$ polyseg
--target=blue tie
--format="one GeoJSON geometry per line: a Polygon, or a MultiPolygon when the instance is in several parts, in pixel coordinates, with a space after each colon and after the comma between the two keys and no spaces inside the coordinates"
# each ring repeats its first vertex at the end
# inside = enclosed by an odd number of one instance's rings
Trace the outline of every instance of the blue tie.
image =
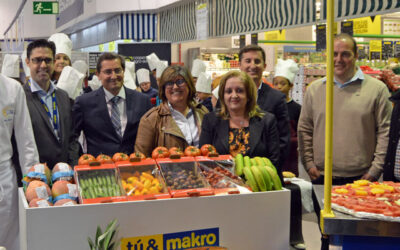
{"type": "Polygon", "coordinates": [[[120,113],[117,105],[120,98],[119,96],[115,96],[110,100],[112,104],[111,115],[111,120],[114,128],[120,138],[122,138],[121,127],[120,113]]]}

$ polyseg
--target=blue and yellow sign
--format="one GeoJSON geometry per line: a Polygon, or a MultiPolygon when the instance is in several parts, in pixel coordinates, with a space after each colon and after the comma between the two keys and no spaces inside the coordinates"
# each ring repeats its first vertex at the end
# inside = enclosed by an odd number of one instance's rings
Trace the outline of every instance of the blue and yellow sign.
{"type": "Polygon", "coordinates": [[[127,238],[123,238],[121,241],[121,250],[171,250],[186,249],[200,247],[215,246],[219,246],[219,228],[211,228],[205,229],[191,231],[187,231],[174,233],[162,234],[147,236],[142,236],[127,238]]]}

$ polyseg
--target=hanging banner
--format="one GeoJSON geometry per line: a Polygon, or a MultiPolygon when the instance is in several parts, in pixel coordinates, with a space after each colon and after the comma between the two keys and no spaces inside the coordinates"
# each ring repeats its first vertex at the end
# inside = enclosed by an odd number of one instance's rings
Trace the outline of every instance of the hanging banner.
{"type": "Polygon", "coordinates": [[[353,21],[343,21],[345,22],[341,22],[341,33],[345,33],[351,35],[349,36],[353,36],[353,21]]]}
{"type": "Polygon", "coordinates": [[[371,60],[376,59],[381,59],[382,46],[382,42],[379,40],[372,40],[369,42],[370,50],[370,58],[371,60]]]}
{"type": "Polygon", "coordinates": [[[394,41],[382,41],[382,59],[385,60],[389,59],[394,57],[393,42],[394,41]]]}
{"type": "Polygon", "coordinates": [[[88,63],[89,68],[89,72],[90,74],[94,74],[96,72],[96,68],[98,59],[101,55],[103,53],[97,52],[89,52],[89,65],[88,63]]]}
{"type": "Polygon", "coordinates": [[[196,20],[197,36],[197,40],[206,40],[208,36],[208,13],[207,4],[205,3],[197,6],[196,13],[196,20]]]}
{"type": "Polygon", "coordinates": [[[322,25],[317,25],[316,30],[316,51],[322,51],[326,49],[326,25],[324,24],[322,25]]]}
{"type": "Polygon", "coordinates": [[[257,45],[258,43],[258,33],[255,33],[251,34],[251,44],[257,45]]]}
{"type": "Polygon", "coordinates": [[[352,19],[350,20],[353,21],[353,30],[354,34],[381,34],[381,16],[379,15],[375,15],[377,16],[372,16],[360,18],[352,19]]]}
{"type": "Polygon", "coordinates": [[[395,41],[394,44],[394,56],[395,58],[399,58],[400,56],[400,41],[395,41]]]}
{"type": "Polygon", "coordinates": [[[147,43],[141,42],[143,43],[118,43],[118,54],[122,55],[129,59],[129,61],[135,62],[135,70],[142,68],[150,69],[147,62],[146,57],[147,56],[154,52],[160,60],[164,60],[168,61],[168,65],[172,64],[171,63],[171,43],[166,42],[154,43],[147,43]]]}
{"type": "Polygon", "coordinates": [[[242,48],[246,46],[246,35],[241,35],[239,36],[240,48],[242,48]]]}

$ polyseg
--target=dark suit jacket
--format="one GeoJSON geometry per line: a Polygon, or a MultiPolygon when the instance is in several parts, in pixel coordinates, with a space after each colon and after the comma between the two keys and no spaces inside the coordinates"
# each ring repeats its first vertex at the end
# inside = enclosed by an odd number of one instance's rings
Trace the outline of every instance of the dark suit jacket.
{"type": "Polygon", "coordinates": [[[87,153],[97,156],[102,153],[112,156],[115,152],[133,153],[139,122],[142,116],[152,107],[149,98],[141,93],[127,88],[125,88],[126,98],[126,103],[127,123],[122,140],[118,136],[112,124],[107,107],[104,89],[102,87],[97,90],[82,95],[77,98],[73,107],[74,134],[77,138],[83,130],[87,143],[87,153]]]}
{"type": "Polygon", "coordinates": [[[72,117],[71,113],[72,105],[72,101],[64,90],[58,89],[55,90],[56,96],[57,106],[59,117],[61,136],[59,141],[54,133],[54,132],[48,116],[38,96],[32,92],[28,84],[24,84],[24,88],[28,106],[32,123],[33,130],[39,155],[40,162],[45,163],[45,161],[51,170],[57,162],[66,162],[73,166],[77,163],[77,158],[79,155],[80,148],[79,144],[72,136],[72,117]]]}
{"type": "Polygon", "coordinates": [[[400,91],[395,92],[390,99],[394,104],[391,119],[389,134],[389,139],[385,161],[383,168],[383,181],[392,181],[399,182],[394,175],[395,164],[397,147],[400,137],[400,91]]]}
{"type": "Polygon", "coordinates": [[[280,156],[279,165],[282,166],[287,158],[289,152],[290,134],[289,117],[288,110],[286,102],[286,98],[284,94],[277,90],[272,88],[268,84],[261,83],[262,85],[261,89],[258,92],[258,96],[257,103],[262,110],[269,112],[275,115],[277,122],[277,127],[279,134],[279,138],[280,142],[279,144],[280,152],[280,156]]]}
{"type": "MultiPolygon", "coordinates": [[[[253,157],[260,156],[269,158],[276,167],[281,176],[280,166],[277,164],[279,159],[279,139],[275,116],[267,112],[263,118],[255,117],[251,118],[249,124],[249,131],[250,135],[249,142],[250,152],[248,156],[253,157]]],[[[202,128],[200,136],[200,147],[205,144],[211,144],[215,146],[219,154],[230,154],[229,145],[229,120],[224,120],[214,112],[212,112],[205,115],[202,124],[202,128]]]]}

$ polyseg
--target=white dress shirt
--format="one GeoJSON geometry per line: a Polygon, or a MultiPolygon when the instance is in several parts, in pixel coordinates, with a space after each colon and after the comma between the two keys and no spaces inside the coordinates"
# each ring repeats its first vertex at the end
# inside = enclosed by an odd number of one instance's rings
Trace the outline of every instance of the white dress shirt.
{"type": "Polygon", "coordinates": [[[197,125],[196,126],[195,115],[192,109],[190,109],[190,110],[186,116],[186,117],[180,112],[174,109],[173,108],[170,103],[168,103],[169,109],[170,107],[171,114],[184,136],[188,144],[194,146],[199,147],[199,133],[197,125]]]}

